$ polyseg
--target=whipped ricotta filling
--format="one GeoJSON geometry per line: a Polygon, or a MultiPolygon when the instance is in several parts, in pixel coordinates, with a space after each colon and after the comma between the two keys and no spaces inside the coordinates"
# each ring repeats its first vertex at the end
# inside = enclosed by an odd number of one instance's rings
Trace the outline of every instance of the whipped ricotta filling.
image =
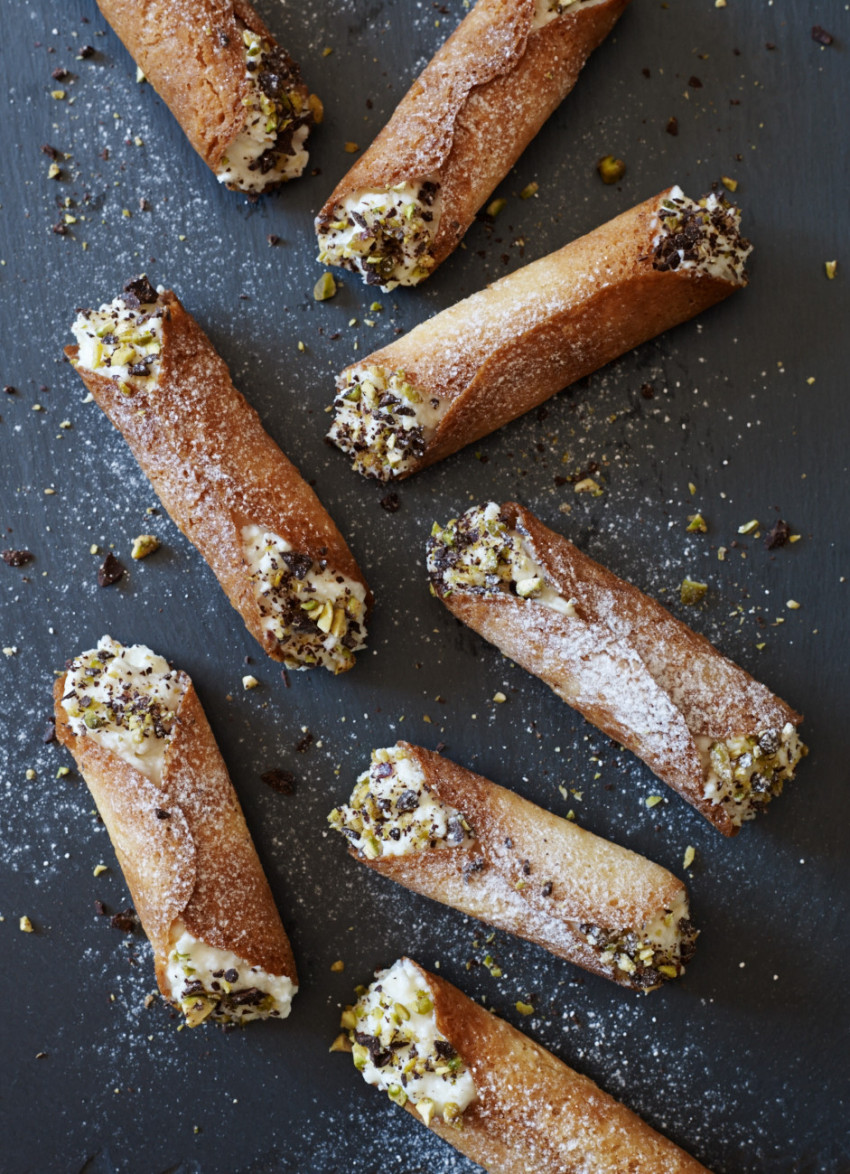
{"type": "Polygon", "coordinates": [[[652,244],[654,254],[653,268],[657,270],[698,269],[712,276],[740,285],[747,283],[746,262],[753,247],[740,233],[740,210],[715,193],[709,193],[697,201],[686,196],[680,187],[675,186],[661,202],[649,227],[655,231],[652,244]]]}
{"type": "Polygon", "coordinates": [[[387,191],[362,191],[351,195],[335,207],[331,219],[317,222],[320,261],[325,264],[341,266],[360,273],[367,283],[389,291],[400,285],[414,285],[428,276],[435,263],[429,249],[438,229],[441,212],[440,186],[431,179],[400,183],[387,191]]]}
{"type": "Polygon", "coordinates": [[[373,750],[370,769],[360,776],[349,803],[334,809],[328,818],[330,825],[345,835],[352,847],[370,859],[389,856],[403,856],[426,850],[459,847],[473,839],[473,831],[461,812],[440,800],[427,786],[423,772],[404,748],[397,746],[373,750]]]}
{"type": "Polygon", "coordinates": [[[216,173],[218,180],[233,189],[259,193],[272,185],[301,176],[309,157],[304,145],[309,134],[312,114],[301,90],[301,80],[297,69],[284,51],[248,28],[242,33],[248,91],[243,101],[246,119],[243,128],[220,161],[216,173]]]}
{"type": "Polygon", "coordinates": [[[424,454],[449,406],[449,400],[426,396],[409,382],[403,369],[392,371],[379,365],[349,369],[339,377],[334,406],[334,420],[327,437],[342,451],[352,456],[354,468],[363,475],[386,481],[407,473],[424,454]]]}
{"type": "Polygon", "coordinates": [[[714,804],[722,804],[736,826],[754,818],[783,788],[784,782],[793,778],[797,764],[809,752],[792,723],[786,723],[781,730],[771,728],[752,735],[742,735],[719,741],[703,736],[696,736],[695,741],[706,771],[702,794],[714,804]]]}
{"type": "Polygon", "coordinates": [[[687,894],[683,891],[678,894],[671,906],[640,927],[618,930],[604,929],[598,925],[582,923],[579,928],[588,943],[597,953],[601,962],[612,970],[612,977],[646,989],[653,989],[665,981],[679,977],[693,954],[697,934],[690,920],[687,894]]]}
{"type": "Polygon", "coordinates": [[[532,30],[540,28],[572,8],[578,7],[584,0],[536,0],[535,10],[531,26],[532,30]]]}
{"type": "Polygon", "coordinates": [[[124,293],[96,310],[80,310],[71,328],[79,349],[75,365],[110,379],[126,394],[130,395],[138,390],[155,386],[159,377],[162,342],[162,318],[165,310],[158,300],[158,293],[144,275],[125,284],[124,293]]]}
{"type": "Polygon", "coordinates": [[[368,1083],[386,1091],[391,1099],[401,1105],[411,1102],[427,1126],[434,1117],[460,1125],[462,1114],[477,1094],[471,1074],[454,1048],[438,1030],[429,986],[415,966],[404,957],[388,969],[379,973],[354,1006],[344,1011],[341,1022],[351,1041],[354,1064],[368,1083]]]}
{"type": "Polygon", "coordinates": [[[492,502],[470,509],[441,529],[435,522],[428,545],[427,567],[433,583],[443,595],[456,590],[471,590],[485,594],[510,593],[528,602],[547,607],[571,617],[575,616],[576,599],[565,599],[547,579],[544,570],[535,560],[523,534],[508,527],[501,517],[499,504],[492,502]]]}
{"type": "Polygon", "coordinates": [[[143,645],[124,646],[107,635],[100,639],[96,648],[80,655],[71,662],[67,670],[65,693],[61,701],[74,736],[91,738],[106,749],[116,754],[155,782],[161,781],[164,756],[185,687],[180,673],[170,668],[166,660],[143,645]]]}
{"type": "Polygon", "coordinates": [[[172,930],[166,973],[171,1000],[183,1011],[189,1027],[195,1027],[209,1019],[219,1022],[244,1023],[254,1019],[275,1017],[286,1018],[290,1012],[292,999],[298,988],[288,977],[269,973],[259,967],[253,967],[232,952],[212,946],[194,937],[178,919],[172,930]]]}
{"type": "Polygon", "coordinates": [[[263,625],[280,644],[286,667],[296,669],[322,666],[336,673],[348,670],[354,663],[355,653],[365,646],[366,591],[362,584],[328,568],[324,562],[294,551],[290,543],[278,535],[252,524],[242,529],[243,556],[252,580],[256,599],[263,617],[263,625]]]}

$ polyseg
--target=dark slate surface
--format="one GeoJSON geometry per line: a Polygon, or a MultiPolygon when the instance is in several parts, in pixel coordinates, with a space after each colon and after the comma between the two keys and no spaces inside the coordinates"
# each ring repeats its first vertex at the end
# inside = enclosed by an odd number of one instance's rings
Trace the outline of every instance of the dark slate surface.
{"type": "Polygon", "coordinates": [[[463,14],[463,5],[355,0],[260,6],[326,103],[327,121],[313,139],[314,175],[255,205],[218,187],[89,0],[26,0],[4,8],[0,208],[0,381],[19,390],[0,398],[3,545],[31,548],[36,560],[24,569],[0,566],[2,645],[18,651],[0,659],[4,801],[0,834],[3,1082],[0,1168],[18,1174],[141,1172],[472,1171],[472,1167],[358,1079],[346,1057],[327,1053],[351,987],[406,950],[496,1009],[691,1150],[718,1173],[839,1174],[850,1169],[846,1135],[846,746],[848,550],[847,524],[848,102],[850,19],[843,4],[637,1],[500,191],[509,201],[494,230],[479,224],[424,290],[380,295],[383,311],[369,314],[374,295],[347,277],[335,301],[316,305],[312,216],[349,162],[343,142],[368,143],[420,67],[463,14]],[[455,621],[426,592],[422,546],[430,524],[484,497],[519,498],[616,571],[668,601],[686,573],[710,583],[708,601],[688,621],[806,713],[811,756],[767,818],[727,843],[642,767],[455,621]],[[678,180],[695,195],[722,175],[733,176],[756,253],[748,291],[626,357],[532,415],[401,487],[397,514],[379,508],[385,489],[362,482],[322,440],[335,370],[428,315],[678,180]],[[180,1031],[161,1003],[142,1006],[154,983],[146,941],[111,930],[93,902],[121,910],[129,897],[82,780],[55,776],[68,756],[40,740],[55,668],[104,633],[149,644],[192,674],[227,761],[292,938],[303,982],[290,1020],[233,1033],[180,1031]],[[163,514],[128,451],[59,356],[76,306],[109,300],[126,277],[141,270],[174,287],[211,336],[271,432],[309,477],[348,537],[378,596],[369,651],[348,676],[293,674],[290,689],[262,659],[206,567],[163,514]],[[649,998],[633,997],[501,934],[485,947],[480,927],[362,871],[324,831],[324,814],[346,794],[372,748],[402,736],[434,746],[533,799],[680,872],[687,844],[698,852],[689,879],[702,940],[686,980],[649,998]],[[151,529],[164,546],[108,590],[96,587],[94,543],[128,562],[133,535],[151,529]],[[803,538],[773,554],[749,537],[732,550],[741,523],[783,517],[803,538]],[[599,463],[605,495],[578,495],[553,477],[599,463]],[[629,164],[620,186],[603,187],[593,165],[611,151],[629,164]],[[280,765],[299,777],[295,796],[273,794],[258,775],[280,765]],[[48,181],[44,142],[66,153],[61,181],[48,181]],[[56,66],[72,70],[64,101],[50,99],[56,66]],[[51,233],[67,197],[76,220],[64,238],[51,233]],[[710,533],[686,535],[686,516],[701,507],[710,533]],[[248,655],[262,688],[244,694],[239,681],[248,655]],[[488,951],[501,963],[502,979],[474,963],[488,951]],[[513,1003],[531,995],[538,1012],[523,1021],[513,1003]],[[836,37],[823,49],[809,35],[816,22],[836,37]],[[536,199],[516,198],[531,179],[541,185],[536,199]],[[295,751],[305,726],[315,738],[306,753],[295,751]],[[836,257],[839,276],[828,282],[823,263],[836,257]],[[18,932],[25,913],[37,932],[18,932]]]}

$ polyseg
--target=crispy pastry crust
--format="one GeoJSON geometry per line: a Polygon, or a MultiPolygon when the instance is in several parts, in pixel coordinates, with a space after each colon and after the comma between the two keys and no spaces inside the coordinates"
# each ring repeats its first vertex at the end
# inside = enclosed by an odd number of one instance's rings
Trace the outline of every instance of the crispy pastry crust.
{"type": "MultiPolygon", "coordinates": [[[[244,99],[248,92],[241,28],[245,27],[276,45],[274,36],[247,0],[97,0],[99,8],[149,81],[168,106],[198,153],[214,172],[245,125],[244,99]]],[[[309,93],[305,84],[296,88],[306,103],[309,93]]]]}
{"type": "MultiPolygon", "coordinates": [[[[461,993],[456,987],[416,965],[434,1003],[438,1029],[459,1053],[474,1079],[478,1098],[463,1112],[463,1129],[446,1124],[436,1113],[429,1128],[492,1174],[659,1174],[708,1174],[705,1167],[658,1133],[588,1079],[572,1070],[541,1046],[461,993]]],[[[409,1102],[407,1107],[419,1119],[409,1102]]]]}
{"type": "Polygon", "coordinates": [[[191,680],[180,673],[185,688],[165,756],[161,784],[157,784],[93,738],[75,736],[62,703],[67,677],[63,676],[54,686],[56,736],[72,753],[104,821],[144,929],[153,946],[157,978],[161,992],[170,998],[166,974],[171,929],[178,918],[197,939],[235,955],[273,975],[285,975],[297,986],[297,975],[292,951],[224,763],[191,680]],[[169,818],[158,818],[157,810],[169,812],[169,818]]]}
{"type": "MultiPolygon", "coordinates": [[[[369,859],[350,847],[350,854],[371,868],[410,889],[540,945],[582,967],[609,979],[614,977],[581,933],[570,927],[569,922],[589,923],[608,928],[639,927],[672,906],[685,890],[683,883],[662,867],[633,852],[598,837],[433,752],[405,742],[399,742],[425,776],[426,786],[442,801],[460,811],[474,830],[475,838],[461,846],[369,859]],[[553,887],[549,897],[540,891],[548,881],[553,887]],[[517,879],[526,882],[521,890],[516,889],[517,879]]],[[[617,981],[643,991],[624,971],[618,971],[617,981]]]]}
{"type": "MultiPolygon", "coordinates": [[[[285,659],[275,635],[266,628],[243,559],[241,529],[252,522],[287,539],[294,549],[316,561],[326,558],[328,567],[366,587],[367,615],[373,601],[366,582],[343,538],[312,489],[263,428],[259,416],[232,384],[228,368],[196,321],[171,291],[159,296],[166,309],[162,322],[162,348],[159,381],[153,391],[124,395],[110,378],[76,367],[91,395],[124,437],[170,516],[207,561],[249,630],[272,659],[285,659]]],[[[76,359],[78,348],[72,345],[64,349],[69,359],[76,359]]]]}
{"type": "Polygon", "coordinates": [[[480,0],[414,83],[374,142],[338,184],[316,218],[319,232],[334,219],[334,207],[362,189],[383,191],[404,182],[434,177],[441,186],[442,215],[430,252],[437,266],[456,248],[481,206],[575,84],[588,56],[607,36],[630,0],[592,0],[562,14],[540,29],[531,31],[535,0],[480,0]]]}
{"type": "Polygon", "coordinates": [[[456,590],[440,597],[452,613],[520,665],[546,682],[558,695],[600,729],[635,753],[663,780],[687,800],[724,835],[733,836],[738,830],[722,804],[714,804],[703,796],[705,773],[694,739],[699,734],[721,741],[743,732],[802,723],[803,717],[670,613],[662,605],[583,554],[569,540],[544,526],[529,510],[514,502],[500,507],[509,527],[521,530],[536,560],[565,600],[576,599],[574,618],[541,605],[529,604],[508,593],[488,595],[456,590]]]}
{"type": "Polygon", "coordinates": [[[704,311],[741,286],[690,267],[661,272],[652,267],[653,220],[669,188],[550,255],[520,269],[417,326],[405,336],[346,369],[338,379],[342,386],[349,372],[376,365],[399,371],[424,397],[449,400],[451,404],[420,459],[412,461],[401,478],[436,462],[543,403],[557,392],[646,341],[704,311]]]}

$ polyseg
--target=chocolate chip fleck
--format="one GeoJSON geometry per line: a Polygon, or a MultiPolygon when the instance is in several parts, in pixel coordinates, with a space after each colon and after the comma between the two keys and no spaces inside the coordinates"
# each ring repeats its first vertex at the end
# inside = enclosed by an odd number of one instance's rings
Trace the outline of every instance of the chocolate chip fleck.
{"type": "Polygon", "coordinates": [[[157,294],[146,275],[143,274],[126,282],[123,288],[125,300],[131,307],[139,305],[152,303],[157,301],[157,294]]]}
{"type": "Polygon", "coordinates": [[[283,769],[277,768],[262,773],[260,777],[262,782],[280,794],[289,795],[294,794],[296,787],[296,778],[292,773],[283,769]]]}
{"type": "Polygon", "coordinates": [[[821,26],[815,24],[811,30],[811,36],[814,41],[822,45],[827,46],[832,44],[834,40],[833,36],[821,26]]]}
{"type": "Polygon", "coordinates": [[[95,55],[96,50],[92,45],[83,45],[79,51],[79,57],[83,59],[88,59],[95,55]]]}
{"type": "Polygon", "coordinates": [[[55,741],[55,719],[50,718],[45,724],[42,734],[41,739],[44,744],[48,744],[55,741]]]}
{"type": "Polygon", "coordinates": [[[671,115],[666,125],[666,132],[672,136],[677,136],[679,132],[679,126],[677,117],[671,115]]]}
{"type": "Polygon", "coordinates": [[[112,916],[111,921],[111,926],[120,931],[126,933],[133,933],[138,924],[138,918],[136,912],[131,906],[124,910],[120,911],[112,916]]]}
{"type": "Polygon", "coordinates": [[[790,526],[784,520],[778,519],[765,538],[765,547],[770,550],[784,546],[788,542],[791,532],[790,526]]]}
{"type": "Polygon", "coordinates": [[[294,747],[295,751],[301,753],[306,753],[306,752],[314,740],[312,733],[307,731],[294,747]]]}
{"type": "Polygon", "coordinates": [[[171,818],[171,813],[168,811],[161,808],[156,808],[156,818],[160,820],[166,820],[171,818]]]}
{"type": "Polygon", "coordinates": [[[125,572],[125,568],[112,553],[108,553],[98,570],[97,575],[97,582],[100,587],[105,587],[113,584],[120,580],[125,572]]]}
{"type": "Polygon", "coordinates": [[[105,904],[101,900],[97,899],[94,902],[95,911],[97,916],[104,916],[108,913],[105,904]]]}
{"type": "Polygon", "coordinates": [[[397,512],[400,507],[400,503],[399,494],[392,492],[380,499],[380,506],[386,511],[391,513],[397,512]]]}
{"type": "Polygon", "coordinates": [[[0,556],[6,564],[12,567],[20,567],[26,565],[34,559],[33,553],[24,549],[18,550],[8,549],[0,552],[0,556]]]}

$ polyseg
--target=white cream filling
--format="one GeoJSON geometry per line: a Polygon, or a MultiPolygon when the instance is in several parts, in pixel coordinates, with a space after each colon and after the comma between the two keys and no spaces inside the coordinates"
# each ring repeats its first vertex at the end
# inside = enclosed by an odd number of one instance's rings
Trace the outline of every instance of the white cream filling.
{"type": "Polygon", "coordinates": [[[234,1022],[246,1022],[254,1019],[271,1017],[286,1018],[290,1012],[292,999],[299,989],[287,976],[270,974],[259,967],[253,967],[230,951],[217,948],[195,938],[178,919],[172,930],[166,974],[171,999],[183,1009],[191,1027],[211,1017],[234,1022]],[[253,989],[269,997],[260,1004],[254,1003],[216,1005],[219,999],[253,989]],[[202,984],[204,993],[197,991],[197,982],[202,984]]]}
{"type": "Polygon", "coordinates": [[[424,181],[402,183],[387,191],[362,191],[349,196],[335,210],[336,220],[323,226],[319,234],[319,261],[329,265],[340,265],[359,272],[372,284],[379,284],[383,290],[390,291],[399,285],[414,285],[427,276],[433,266],[430,245],[438,230],[441,212],[441,194],[438,186],[429,205],[419,198],[424,181]],[[400,256],[396,243],[402,241],[400,256]]]}
{"type": "Polygon", "coordinates": [[[99,310],[81,311],[71,328],[79,349],[77,365],[113,380],[118,386],[130,391],[155,384],[159,373],[162,338],[162,316],[152,316],[157,309],[157,303],[149,303],[136,308],[129,307],[120,294],[111,302],[102,305],[99,310]],[[148,368],[149,375],[131,373],[130,368],[142,364],[148,368]]]}
{"type": "Polygon", "coordinates": [[[245,191],[260,192],[273,184],[295,178],[302,174],[310,156],[303,147],[309,134],[309,125],[303,125],[293,133],[290,153],[279,153],[274,167],[264,172],[254,166],[261,155],[275,145],[279,130],[291,117],[289,112],[281,108],[280,103],[266,96],[257,83],[257,68],[247,68],[251,63],[261,65],[263,56],[272,50],[271,43],[247,29],[242,32],[249,91],[244,101],[246,108],[246,121],[242,130],[219,163],[216,174],[219,181],[245,191]]]}
{"type": "Polygon", "coordinates": [[[713,226],[707,226],[696,243],[697,257],[685,259],[685,248],[678,248],[679,269],[699,269],[713,276],[738,284],[745,281],[745,265],[753,246],[736,235],[740,224],[740,210],[730,204],[724,208],[725,202],[721,196],[711,193],[697,202],[685,195],[682,189],[676,184],[662,202],[650,223],[650,230],[657,230],[652,242],[653,249],[657,248],[663,237],[670,234],[671,230],[664,221],[679,210],[686,212],[705,212],[710,214],[722,208],[731,219],[735,234],[715,230],[713,226]],[[668,211],[664,206],[671,204],[675,206],[668,211]]]}
{"type": "Polygon", "coordinates": [[[382,479],[398,476],[407,471],[424,452],[449,407],[449,400],[427,397],[410,383],[402,370],[391,371],[381,366],[358,367],[340,377],[334,403],[335,417],[327,436],[338,448],[354,456],[354,466],[362,473],[382,479]]]}
{"type": "MultiPolygon", "coordinates": [[[[683,920],[690,922],[687,894],[683,891],[678,894],[669,910],[663,911],[640,927],[611,931],[601,927],[580,926],[589,944],[599,951],[600,960],[614,971],[620,971],[630,976],[648,969],[655,970],[666,979],[676,978],[685,969],[682,958],[683,938],[679,923],[683,920]]],[[[692,943],[693,936],[689,929],[687,937],[688,946],[692,943]]]]}
{"type": "Polygon", "coordinates": [[[289,655],[284,662],[289,668],[300,669],[320,665],[338,672],[353,664],[354,654],[365,646],[365,587],[360,583],[315,563],[299,578],[290,573],[283,555],[292,553],[292,545],[283,538],[256,525],[247,525],[242,529],[243,554],[263,616],[263,627],[272,633],[289,655]],[[304,618],[305,629],[293,628],[285,610],[295,607],[304,618]],[[350,648],[341,641],[351,634],[355,637],[350,648]],[[281,584],[287,585],[281,595],[281,584]]]}
{"type": "Polygon", "coordinates": [[[575,617],[576,599],[566,600],[548,581],[544,570],[535,560],[524,536],[518,531],[509,529],[500,519],[500,506],[493,501],[484,506],[471,509],[456,523],[450,523],[442,532],[437,526],[432,533],[436,543],[443,541],[451,548],[455,543],[457,531],[462,523],[465,528],[479,530],[479,536],[475,542],[461,547],[459,559],[450,568],[439,570],[433,554],[429,552],[428,568],[431,573],[439,573],[448,589],[480,588],[497,592],[503,585],[514,584],[516,596],[528,602],[541,605],[571,617],[575,617]]]}
{"type": "Polygon", "coordinates": [[[409,1099],[428,1125],[434,1115],[455,1122],[476,1096],[472,1075],[450,1046],[442,1056],[437,1045],[449,1043],[438,1030],[429,987],[413,964],[408,959],[400,959],[390,968],[380,973],[355,1006],[356,1032],[376,1037],[380,1045],[388,1051],[386,1062],[377,1066],[368,1047],[354,1043],[354,1062],[367,1082],[389,1093],[392,1099],[402,1104],[409,1099]]]}
{"type": "Polygon", "coordinates": [[[694,740],[706,770],[703,795],[715,805],[722,803],[736,827],[753,818],[775,793],[771,781],[774,777],[780,790],[782,782],[793,778],[795,768],[807,751],[793,724],[787,722],[781,731],[768,731],[752,736],[743,735],[718,742],[706,736],[697,736],[694,740]],[[759,790],[758,783],[762,776],[766,778],[767,788],[759,790]],[[777,749],[768,752],[773,744],[777,749]]]}
{"type": "Polygon", "coordinates": [[[461,812],[440,800],[427,786],[421,769],[402,747],[373,750],[371,768],[360,776],[350,802],[334,810],[329,818],[331,825],[343,833],[354,848],[369,858],[404,856],[432,848],[451,848],[466,844],[473,838],[472,831],[461,812]]]}
{"type": "Polygon", "coordinates": [[[582,0],[536,0],[534,15],[531,28],[534,30],[544,26],[569,9],[577,6],[582,0]]]}
{"type": "Polygon", "coordinates": [[[107,635],[100,639],[96,649],[82,654],[73,661],[67,673],[65,693],[62,702],[74,735],[91,738],[135,767],[154,782],[161,780],[165,751],[170,739],[170,731],[184,691],[178,672],[170,668],[166,660],[143,645],[124,646],[107,635]]]}

